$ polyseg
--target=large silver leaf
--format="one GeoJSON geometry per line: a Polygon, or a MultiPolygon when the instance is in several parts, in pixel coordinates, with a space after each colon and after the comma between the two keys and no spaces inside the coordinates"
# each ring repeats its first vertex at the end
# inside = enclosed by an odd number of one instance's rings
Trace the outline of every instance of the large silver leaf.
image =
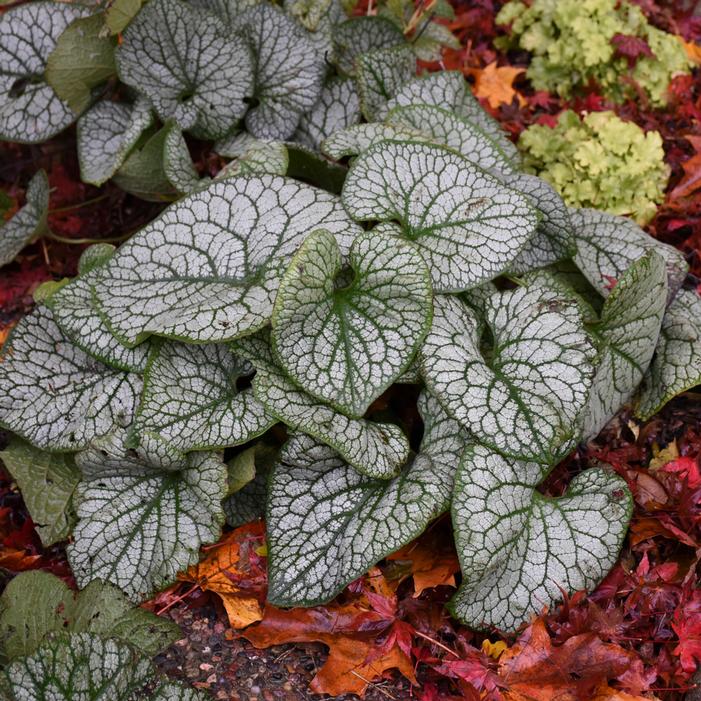
{"type": "Polygon", "coordinates": [[[350,75],[354,73],[356,59],[361,55],[379,49],[385,49],[407,43],[403,33],[395,24],[386,18],[375,16],[362,16],[349,18],[333,29],[333,44],[334,48],[332,60],[343,73],[350,75]]]}
{"type": "Polygon", "coordinates": [[[28,3],[9,9],[0,16],[0,139],[24,143],[39,143],[48,139],[60,132],[74,121],[75,115],[68,105],[59,98],[51,87],[45,82],[44,75],[47,60],[59,37],[71,22],[90,13],[90,9],[82,5],[58,2],[41,1],[28,3]]]}
{"type": "Polygon", "coordinates": [[[484,299],[484,317],[491,336],[490,346],[483,356],[481,327],[473,312],[456,297],[441,296],[434,299],[434,324],[426,339],[422,354],[423,374],[427,385],[453,416],[471,430],[480,441],[512,457],[550,463],[569,451],[578,437],[577,417],[584,406],[594,374],[595,349],[584,328],[579,309],[572,298],[539,286],[532,289],[520,288],[491,295],[484,299]]]}
{"type": "Polygon", "coordinates": [[[664,258],[652,249],[645,256],[628,268],[605,301],[599,322],[593,329],[603,346],[600,353],[599,365],[583,416],[583,436],[587,438],[597,435],[606,424],[632,397],[649,366],[655,349],[665,311],[667,295],[667,276],[664,258]]]}
{"type": "Polygon", "coordinates": [[[222,341],[252,332],[266,324],[270,318],[275,294],[287,261],[309,233],[317,228],[325,228],[337,235],[343,250],[347,251],[352,239],[359,231],[346,214],[338,197],[301,183],[277,176],[264,175],[233,178],[214,183],[205,190],[179,201],[122,246],[106,267],[96,288],[97,297],[112,331],[125,343],[133,346],[151,333],[195,342],[222,341]]]}
{"type": "Polygon", "coordinates": [[[337,160],[347,156],[354,156],[367,150],[372,146],[383,141],[400,141],[429,142],[433,140],[420,131],[409,127],[399,126],[391,126],[385,123],[371,122],[351,126],[337,131],[324,140],[321,146],[322,152],[330,158],[337,160]]]}
{"type": "Polygon", "coordinates": [[[350,416],[362,416],[372,402],[407,369],[430,326],[432,294],[429,272],[417,248],[398,237],[370,232],[359,235],[351,247],[349,259],[350,270],[344,267],[340,250],[332,233],[321,230],[310,235],[293,258],[281,282],[273,312],[273,344],[276,356],[287,373],[307,392],[350,416]]]}
{"type": "Polygon", "coordinates": [[[149,98],[162,120],[175,119],[182,128],[202,138],[219,138],[231,130],[246,111],[245,98],[251,96],[253,84],[253,61],[250,50],[243,39],[235,35],[216,18],[207,12],[199,11],[181,0],[150,0],[124,32],[123,41],[116,54],[118,72],[121,80],[149,98]]]}
{"type": "Polygon", "coordinates": [[[347,584],[366,572],[368,568],[421,533],[430,521],[446,509],[452,492],[454,471],[467,439],[466,433],[442,411],[435,399],[425,394],[419,398],[419,409],[426,425],[420,454],[393,480],[375,480],[362,475],[350,467],[331,449],[308,436],[296,435],[289,440],[271,474],[266,518],[269,559],[269,584],[268,597],[271,603],[284,606],[311,605],[330,600],[347,584]]]}
{"type": "Polygon", "coordinates": [[[52,450],[77,450],[85,446],[95,437],[105,435],[114,424],[125,426],[130,423],[141,387],[141,379],[136,375],[112,369],[89,356],[72,344],[57,325],[48,309],[40,307],[19,322],[3,347],[3,357],[0,363],[0,424],[41,448],[52,450]]]}
{"type": "Polygon", "coordinates": [[[404,235],[419,247],[431,271],[434,288],[438,291],[459,291],[468,289],[494,277],[504,271],[534,233],[538,218],[535,210],[523,195],[506,187],[455,152],[440,146],[408,142],[378,144],[360,155],[351,167],[343,189],[343,201],[349,213],[358,220],[398,221],[402,226],[404,235]]]}
{"type": "Polygon", "coordinates": [[[496,628],[511,632],[545,607],[553,605],[566,594],[595,587],[615,563],[627,530],[632,508],[632,499],[624,480],[610,470],[599,467],[586,470],[573,479],[565,495],[559,498],[546,497],[535,489],[547,471],[540,464],[507,460],[497,453],[480,445],[472,445],[466,449],[458,468],[452,507],[452,517],[463,582],[449,606],[456,617],[473,628],[496,628]]]}

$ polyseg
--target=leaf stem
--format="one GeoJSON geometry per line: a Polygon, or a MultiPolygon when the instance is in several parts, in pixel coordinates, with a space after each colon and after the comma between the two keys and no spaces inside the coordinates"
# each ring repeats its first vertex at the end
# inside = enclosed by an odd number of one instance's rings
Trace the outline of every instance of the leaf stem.
{"type": "Polygon", "coordinates": [[[86,200],[80,203],[52,209],[49,209],[49,214],[69,211],[80,208],[88,206],[101,201],[109,197],[109,193],[104,193],[100,195],[91,199],[86,200]]]}

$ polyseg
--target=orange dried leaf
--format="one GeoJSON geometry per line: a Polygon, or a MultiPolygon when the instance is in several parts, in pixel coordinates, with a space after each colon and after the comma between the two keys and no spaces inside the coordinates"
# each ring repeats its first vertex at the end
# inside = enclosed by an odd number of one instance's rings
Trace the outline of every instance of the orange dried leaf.
{"type": "Polygon", "coordinates": [[[414,597],[418,597],[424,590],[442,585],[455,586],[455,575],[459,570],[459,563],[454,548],[446,547],[445,541],[436,542],[432,539],[421,539],[408,545],[391,555],[387,559],[396,563],[406,563],[406,576],[412,576],[414,583],[414,597]]]}
{"type": "Polygon", "coordinates": [[[525,72],[525,68],[517,68],[510,66],[498,66],[495,60],[483,69],[473,69],[469,71],[475,78],[474,92],[477,97],[486,99],[491,108],[496,108],[503,104],[510,104],[515,96],[521,106],[526,105],[526,100],[513,86],[514,80],[520,75],[525,72]]]}
{"type": "Polygon", "coordinates": [[[690,142],[694,149],[695,153],[691,158],[681,164],[684,171],[684,176],[676,186],[669,194],[669,200],[673,201],[680,198],[685,197],[693,193],[701,187],[701,136],[686,135],[686,140],[690,142]]]}
{"type": "Polygon", "coordinates": [[[685,49],[688,57],[690,60],[699,65],[701,65],[701,45],[694,42],[688,42],[684,41],[681,37],[678,37],[685,49]]]}
{"type": "Polygon", "coordinates": [[[4,547],[0,549],[0,567],[15,572],[20,572],[32,569],[38,566],[38,562],[41,560],[41,555],[30,555],[24,550],[14,548],[4,547]]]}

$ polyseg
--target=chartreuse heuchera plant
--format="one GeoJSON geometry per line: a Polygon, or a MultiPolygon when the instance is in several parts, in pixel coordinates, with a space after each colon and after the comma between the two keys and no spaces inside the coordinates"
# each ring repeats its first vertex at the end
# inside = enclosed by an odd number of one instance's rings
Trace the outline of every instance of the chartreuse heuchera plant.
{"type": "Polygon", "coordinates": [[[617,103],[638,96],[639,91],[653,104],[659,106],[667,103],[667,91],[670,81],[677,75],[689,72],[692,66],[684,47],[677,37],[650,25],[641,8],[627,0],[509,0],[496,17],[497,23],[506,26],[509,32],[508,40],[501,42],[506,46],[517,46],[533,54],[526,74],[536,89],[550,91],[566,97],[594,83],[603,95],[617,103]]]}
{"type": "MultiPolygon", "coordinates": [[[[701,381],[701,299],[683,285],[687,266],[678,251],[651,238],[631,220],[594,210],[568,208],[549,183],[523,171],[517,150],[475,100],[460,72],[418,75],[414,47],[384,18],[346,19],[332,3],[309,3],[307,14],[261,3],[150,0],[133,18],[120,16],[122,41],[114,52],[118,83],[93,87],[77,131],[84,168],[141,193],[168,180],[175,203],[118,249],[101,243],[84,251],[76,278],[39,288],[36,309],[19,322],[4,346],[0,372],[0,423],[16,435],[1,457],[16,478],[45,545],[70,537],[67,554],[83,599],[100,591],[129,618],[116,587],[134,604],[151,596],[197,559],[200,545],[217,540],[225,518],[232,526],[265,514],[269,559],[269,600],[282,607],[328,601],[375,563],[420,534],[436,517],[450,509],[462,571],[462,584],[450,605],[454,615],[474,628],[513,630],[566,593],[595,586],[616,561],[632,509],[627,484],[606,465],[593,464],[575,477],[564,495],[549,495],[541,486],[558,461],[601,430],[624,404],[649,417],[670,398],[701,381]],[[216,142],[214,148],[232,160],[215,180],[199,179],[186,154],[183,132],[216,142]],[[408,431],[407,415],[421,418],[418,431],[408,431]]],[[[3,14],[0,47],[32,46],[34,66],[4,74],[3,137],[39,141],[66,126],[75,115],[40,76],[47,52],[96,10],[37,1],[3,14]]],[[[5,683],[16,689],[28,664],[47,689],[64,667],[137,654],[123,626],[95,627],[81,622],[11,650],[16,656],[5,683]]],[[[39,174],[35,194],[6,226],[31,238],[43,227],[45,178],[39,174]]]]}
{"type": "Polygon", "coordinates": [[[523,156],[524,169],[548,181],[559,193],[568,206],[589,207],[632,217],[642,225],[654,218],[658,206],[664,199],[666,186],[669,178],[669,168],[665,161],[661,134],[654,130],[645,132],[635,123],[622,120],[614,112],[608,111],[590,113],[581,118],[570,109],[560,113],[555,127],[533,124],[522,133],[518,144],[523,156]]]}

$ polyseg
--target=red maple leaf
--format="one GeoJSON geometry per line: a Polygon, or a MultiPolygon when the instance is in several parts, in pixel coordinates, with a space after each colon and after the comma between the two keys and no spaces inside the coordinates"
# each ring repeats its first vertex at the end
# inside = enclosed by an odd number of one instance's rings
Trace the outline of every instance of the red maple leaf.
{"type": "Polygon", "coordinates": [[[695,588],[676,610],[672,627],[678,637],[679,642],[673,653],[679,656],[682,668],[687,674],[693,674],[701,663],[701,590],[695,588]]]}
{"type": "Polygon", "coordinates": [[[617,55],[625,57],[630,67],[633,67],[642,56],[650,57],[654,57],[654,54],[645,40],[639,37],[618,33],[613,36],[611,42],[616,50],[617,55]]]}

